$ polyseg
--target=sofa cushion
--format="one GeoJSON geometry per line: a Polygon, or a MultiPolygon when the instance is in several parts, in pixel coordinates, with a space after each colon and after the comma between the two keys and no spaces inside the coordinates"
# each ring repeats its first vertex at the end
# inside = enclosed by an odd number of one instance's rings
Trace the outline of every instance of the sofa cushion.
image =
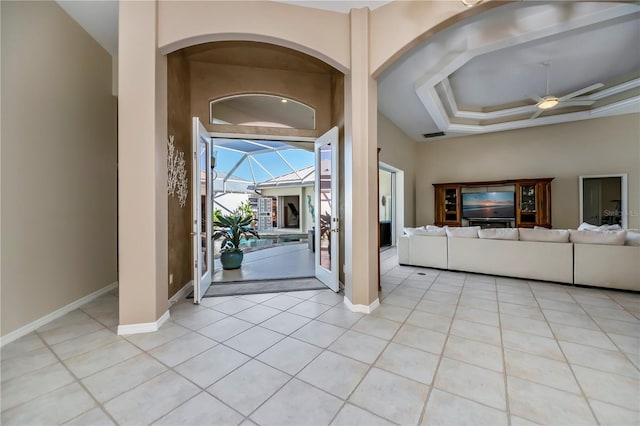
{"type": "Polygon", "coordinates": [[[424,228],[428,231],[443,231],[447,228],[446,224],[444,227],[441,227],[433,225],[426,225],[424,228]]]}
{"type": "Polygon", "coordinates": [[[596,232],[592,231],[570,230],[570,241],[577,244],[590,244],[613,245],[624,245],[626,237],[627,231],[600,231],[596,232]]]}
{"type": "Polygon", "coordinates": [[[495,228],[493,229],[479,229],[478,234],[479,238],[484,239],[511,240],[518,240],[518,229],[514,228],[495,228]]]}
{"type": "Polygon", "coordinates": [[[640,232],[634,231],[627,231],[627,233],[625,241],[625,245],[630,246],[640,246],[640,232]]]}
{"type": "Polygon", "coordinates": [[[553,230],[544,228],[539,229],[533,228],[535,229],[519,228],[519,237],[521,241],[555,242],[562,243],[568,243],[569,241],[570,234],[568,230],[558,229],[553,230]]]}
{"type": "Polygon", "coordinates": [[[478,226],[471,227],[446,227],[446,235],[451,238],[478,238],[478,231],[482,228],[478,226]]]}
{"type": "MultiPolygon", "coordinates": [[[[436,229],[429,229],[429,227],[425,228],[414,229],[412,236],[446,236],[446,231],[444,228],[436,229]]],[[[438,227],[433,227],[436,228],[438,227]]]]}

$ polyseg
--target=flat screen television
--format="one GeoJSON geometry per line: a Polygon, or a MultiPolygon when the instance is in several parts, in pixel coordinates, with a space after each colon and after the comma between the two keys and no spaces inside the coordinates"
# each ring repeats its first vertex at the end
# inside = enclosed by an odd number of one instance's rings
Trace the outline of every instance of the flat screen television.
{"type": "Polygon", "coordinates": [[[515,192],[511,191],[502,191],[500,192],[466,193],[462,193],[462,217],[466,219],[502,219],[515,218],[515,192]]]}

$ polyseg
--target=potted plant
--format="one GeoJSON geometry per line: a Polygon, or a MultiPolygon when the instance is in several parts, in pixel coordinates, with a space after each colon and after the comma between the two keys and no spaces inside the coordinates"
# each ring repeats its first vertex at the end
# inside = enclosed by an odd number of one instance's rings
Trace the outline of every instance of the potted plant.
{"type": "Polygon", "coordinates": [[[251,228],[251,225],[254,220],[253,216],[237,210],[235,213],[228,215],[218,215],[213,222],[214,229],[213,240],[223,239],[222,243],[220,260],[224,270],[235,269],[240,268],[243,258],[243,252],[240,248],[240,242],[242,238],[248,239],[253,237],[260,238],[257,231],[251,228]]]}

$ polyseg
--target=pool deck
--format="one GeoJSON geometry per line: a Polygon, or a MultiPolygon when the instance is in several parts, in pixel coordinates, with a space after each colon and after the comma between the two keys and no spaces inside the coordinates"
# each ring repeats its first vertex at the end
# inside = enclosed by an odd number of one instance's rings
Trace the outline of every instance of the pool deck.
{"type": "Polygon", "coordinates": [[[212,284],[219,282],[246,281],[292,278],[314,277],[314,265],[315,259],[313,251],[309,250],[307,241],[299,243],[291,243],[262,249],[245,253],[241,268],[234,270],[223,270],[218,259],[214,260],[215,272],[212,279],[212,284]]]}

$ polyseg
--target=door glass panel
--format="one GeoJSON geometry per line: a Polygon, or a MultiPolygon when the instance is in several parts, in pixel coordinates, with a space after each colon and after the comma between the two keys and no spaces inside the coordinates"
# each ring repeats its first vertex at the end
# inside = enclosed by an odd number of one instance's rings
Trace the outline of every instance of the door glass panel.
{"type": "Polygon", "coordinates": [[[206,217],[207,211],[208,211],[206,203],[207,197],[207,189],[209,186],[207,168],[207,144],[200,140],[199,145],[200,178],[201,222],[200,236],[201,238],[201,251],[200,260],[202,267],[201,274],[204,276],[208,271],[208,267],[207,260],[210,256],[207,256],[207,229],[206,229],[208,221],[206,217]]]}
{"type": "Polygon", "coordinates": [[[331,270],[331,207],[332,203],[331,182],[332,169],[331,152],[331,144],[326,144],[321,147],[319,151],[320,159],[319,163],[320,165],[320,256],[320,265],[328,270],[331,270]]]}

